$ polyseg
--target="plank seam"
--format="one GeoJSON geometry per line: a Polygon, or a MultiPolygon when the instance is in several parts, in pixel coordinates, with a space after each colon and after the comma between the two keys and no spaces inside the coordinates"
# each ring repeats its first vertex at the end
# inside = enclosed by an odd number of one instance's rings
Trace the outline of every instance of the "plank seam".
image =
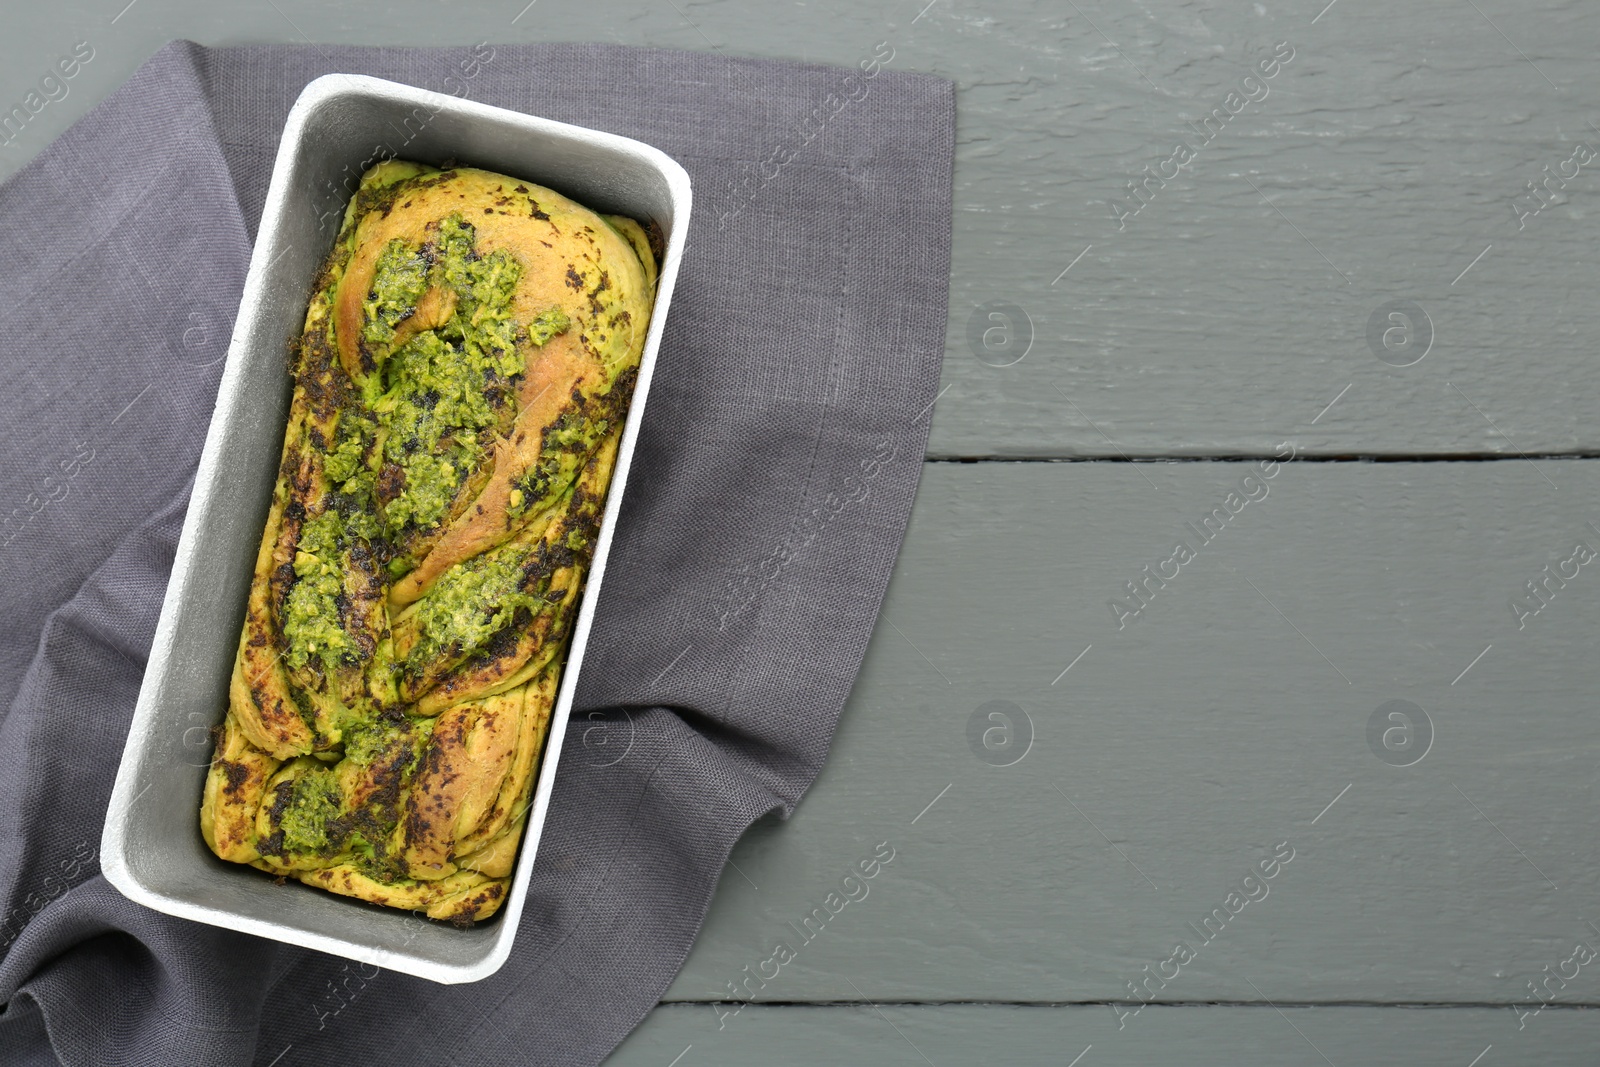
{"type": "MultiPolygon", "coordinates": [[[[1222,1000],[1146,1001],[1144,1007],[1182,1009],[1205,1008],[1256,1008],[1270,1010],[1277,1008],[1315,1009],[1330,1008],[1429,1010],[1489,1009],[1502,1010],[1520,1003],[1472,1001],[1375,1001],[1353,1000],[1299,1001],[1276,1000],[1270,1004],[1264,1001],[1222,1000]]],[[[933,1007],[1096,1008],[1126,1004],[1126,1000],[1073,1000],[1065,1001],[1019,1000],[894,1000],[878,998],[871,1002],[880,1007],[933,1007]]],[[[709,1005],[736,1004],[752,1007],[809,1008],[862,1007],[862,1000],[795,1000],[747,1001],[714,999],[664,1000],[658,1004],[662,1007],[703,1007],[709,1005]]],[[[1600,1010],[1600,1002],[1544,1003],[1544,1010],[1569,1011],[1600,1010]]]]}

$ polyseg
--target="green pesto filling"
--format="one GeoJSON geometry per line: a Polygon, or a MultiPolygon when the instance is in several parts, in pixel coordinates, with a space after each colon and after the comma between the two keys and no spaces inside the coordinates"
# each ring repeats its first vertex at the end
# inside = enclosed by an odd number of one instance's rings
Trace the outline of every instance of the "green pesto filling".
{"type": "Polygon", "coordinates": [[[330,839],[330,832],[341,811],[341,794],[335,772],[330,769],[318,767],[308,770],[293,780],[288,801],[279,819],[279,827],[283,833],[283,847],[290,852],[315,853],[327,851],[334,843],[330,839]]]}
{"type": "Polygon", "coordinates": [[[324,469],[331,482],[341,484],[352,478],[363,467],[364,451],[363,442],[358,434],[346,436],[341,433],[341,438],[333,451],[328,454],[325,460],[324,469]]]}
{"type": "MultiPolygon", "coordinates": [[[[405,866],[387,851],[391,836],[400,816],[398,793],[380,789],[361,807],[344,815],[344,824],[352,828],[340,848],[345,860],[362,873],[379,881],[393,883],[405,878],[405,866]]],[[[393,782],[409,774],[432,733],[433,719],[391,721],[383,717],[352,723],[344,732],[341,771],[347,763],[365,772],[379,761],[393,761],[393,782]]]]}
{"type": "Polygon", "coordinates": [[[368,540],[412,526],[427,527],[442,520],[480,449],[480,432],[496,423],[495,401],[503,399],[505,382],[522,370],[510,308],[522,267],[503,250],[481,258],[475,253],[475,230],[457,214],[443,220],[432,252],[397,238],[387,244],[376,262],[372,285],[364,304],[363,341],[377,346],[393,340],[396,328],[433,284],[448,285],[458,296],[455,315],[438,329],[421,332],[390,355],[380,387],[388,390],[372,404],[376,419],[359,412],[342,417],[336,442],[325,461],[324,471],[345,499],[340,510],[363,528],[349,531],[368,540]],[[401,493],[385,509],[381,526],[371,518],[376,477],[369,464],[394,463],[403,473],[401,493]],[[369,460],[369,450],[381,433],[386,445],[369,460]]]}
{"type": "Polygon", "coordinates": [[[509,496],[508,514],[514,519],[544,507],[572,482],[596,445],[611,428],[607,418],[591,418],[580,410],[568,408],[544,432],[539,456],[524,472],[513,480],[513,488],[509,496]]]}
{"type": "MultiPolygon", "coordinates": [[[[429,528],[446,518],[459,487],[478,461],[509,394],[511,380],[522,373],[525,363],[517,348],[519,333],[538,346],[571,326],[567,316],[557,308],[540,314],[522,331],[512,317],[512,305],[523,266],[504,249],[480,256],[475,249],[476,230],[457,213],[442,220],[430,255],[390,242],[378,260],[363,338],[393,339],[395,326],[409,310],[394,318],[394,308],[412,308],[431,284],[447,286],[458,296],[455,311],[446,323],[418,334],[388,356],[384,373],[386,392],[372,405],[384,442],[380,460],[403,471],[400,493],[383,508],[383,532],[393,536],[411,527],[429,528]],[[431,263],[419,277],[417,265],[431,263]]],[[[353,474],[364,450],[352,440],[341,442],[327,468],[337,482],[353,474]]]]}
{"type": "Polygon", "coordinates": [[[534,345],[542,347],[555,336],[566,331],[570,326],[570,320],[561,308],[553,308],[540,313],[529,323],[527,328],[529,339],[534,345]]]}
{"type": "Polygon", "coordinates": [[[470,458],[465,446],[458,439],[448,450],[449,459],[427,452],[392,457],[405,469],[405,490],[387,505],[384,515],[385,528],[391,533],[398,532],[410,524],[422,527],[434,525],[447,514],[470,458]]]}
{"type": "Polygon", "coordinates": [[[335,446],[324,459],[324,470],[333,488],[326,512],[336,512],[343,520],[346,545],[358,538],[370,543],[378,539],[381,528],[374,509],[376,474],[368,467],[366,458],[374,443],[378,428],[376,421],[358,408],[341,411],[335,435],[335,446]]]}
{"type": "Polygon", "coordinates": [[[396,238],[387,243],[377,259],[373,283],[363,304],[363,322],[362,339],[369,344],[385,344],[393,339],[396,325],[411,313],[428,287],[428,264],[420,249],[414,248],[402,239],[396,238]]]}
{"type": "MultiPolygon", "coordinates": [[[[291,589],[284,609],[285,661],[296,670],[318,660],[328,672],[350,663],[357,648],[340,623],[346,551],[359,540],[371,545],[413,529],[429,529],[447,518],[461,486],[489,446],[513,396],[513,380],[525,370],[519,341],[541,346],[572,326],[562,309],[549,309],[519,327],[511,311],[523,267],[507,250],[478,254],[475,228],[458,213],[442,219],[431,243],[416,247],[397,237],[382,248],[363,310],[362,342],[377,348],[381,368],[363,388],[371,403],[342,410],[322,467],[331,487],[323,512],[305,523],[294,565],[298,580],[291,589]],[[381,351],[432,286],[446,286],[456,294],[455,310],[447,322],[416,334],[390,353],[381,351]],[[399,469],[398,493],[377,508],[379,471],[399,469]]],[[[513,562],[497,568],[481,561],[473,569],[456,569],[427,600],[421,657],[452,647],[468,652],[477,649],[523,605],[539,599],[515,594],[521,576],[513,562]],[[501,604],[501,610],[485,614],[484,604],[501,604]]],[[[562,452],[542,466],[537,497],[553,496],[571,482],[605,422],[572,424],[566,415],[545,444],[562,452]]],[[[411,561],[390,561],[390,573],[404,573],[411,561]]],[[[512,494],[514,514],[526,494],[519,489],[512,494]]]]}
{"type": "Polygon", "coordinates": [[[408,660],[414,669],[446,653],[464,658],[486,645],[495,634],[510,623],[517,609],[526,607],[536,612],[547,603],[542,595],[523,591],[524,563],[517,545],[504,545],[457,565],[444,573],[417,606],[417,625],[420,636],[408,660]]]}
{"type": "Polygon", "coordinates": [[[360,871],[365,874],[369,874],[378,858],[373,844],[359,831],[353,831],[344,845],[350,854],[348,861],[360,871]]]}
{"type": "Polygon", "coordinates": [[[344,536],[340,517],[335,511],[325,511],[303,524],[293,566],[298,579],[288,594],[283,621],[283,633],[288,645],[284,659],[293,669],[302,669],[316,657],[329,672],[341,664],[347,652],[354,651],[354,644],[341,626],[338,599],[343,590],[343,558],[344,536]]]}
{"type": "MultiPolygon", "coordinates": [[[[366,834],[356,831],[351,834],[344,847],[350,852],[346,859],[358,872],[377,881],[391,885],[402,884],[414,884],[407,876],[407,869],[401,857],[388,854],[383,835],[375,834],[377,842],[370,841],[366,834]]],[[[384,828],[385,832],[392,832],[392,824],[384,828]]]]}
{"type": "Polygon", "coordinates": [[[376,475],[370,471],[362,470],[344,483],[333,499],[331,507],[336,507],[344,520],[346,536],[352,541],[358,538],[370,544],[378,540],[381,530],[380,522],[373,508],[373,504],[376,475]]]}
{"type": "Polygon", "coordinates": [[[409,736],[405,726],[382,719],[370,719],[351,724],[343,733],[344,757],[363,767],[368,766],[385,753],[398,741],[409,736]]]}

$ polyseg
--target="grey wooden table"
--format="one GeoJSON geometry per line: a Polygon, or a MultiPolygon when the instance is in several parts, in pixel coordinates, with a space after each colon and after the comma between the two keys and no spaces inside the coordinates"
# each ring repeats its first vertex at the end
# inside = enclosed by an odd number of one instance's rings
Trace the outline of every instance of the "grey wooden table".
{"type": "Polygon", "coordinates": [[[1600,10],[1580,0],[1250,3],[958,0],[752,5],[686,0],[517,0],[467,7],[426,1],[98,0],[9,10],[0,51],[0,99],[20,98],[54,57],[87,40],[95,57],[0,156],[0,175],[16,169],[169,39],[421,44],[590,39],[852,64],[888,41],[896,68],[942,72],[960,83],[954,262],[944,383],[913,523],[864,669],[825,771],[791,822],[758,826],[737,849],[698,944],[665,1001],[611,1059],[617,1065],[877,1063],[1482,1065],[1592,1063],[1600,1037],[1600,864],[1596,858],[1600,580],[1585,564],[1600,546],[1597,371],[1600,108],[1591,89],[1600,10]],[[893,860],[847,902],[841,880],[862,860],[892,849],[893,860]],[[768,981],[775,942],[799,947],[768,981]],[[729,988],[757,1003],[732,1014],[729,988]]]}

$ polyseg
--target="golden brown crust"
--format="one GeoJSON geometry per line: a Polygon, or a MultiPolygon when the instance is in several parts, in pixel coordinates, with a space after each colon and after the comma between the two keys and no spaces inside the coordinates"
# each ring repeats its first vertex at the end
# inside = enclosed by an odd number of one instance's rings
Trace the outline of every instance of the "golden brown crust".
{"type": "Polygon", "coordinates": [[[231,714],[222,726],[222,735],[207,775],[202,812],[202,832],[208,844],[219,857],[236,862],[249,862],[258,858],[253,814],[259,807],[269,777],[278,769],[279,761],[250,743],[231,714]]]}
{"type": "Polygon", "coordinates": [[[404,861],[410,878],[432,881],[455,872],[449,857],[455,854],[457,840],[476,827],[496,796],[513,761],[520,724],[523,690],[477,702],[456,705],[438,717],[428,746],[411,781],[404,819],[404,861]]]}

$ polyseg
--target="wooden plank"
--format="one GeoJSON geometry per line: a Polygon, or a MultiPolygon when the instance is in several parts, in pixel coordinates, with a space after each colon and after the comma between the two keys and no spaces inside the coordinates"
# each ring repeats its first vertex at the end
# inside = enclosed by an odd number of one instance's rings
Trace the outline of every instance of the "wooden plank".
{"type": "MultiPolygon", "coordinates": [[[[668,1000],[729,997],[752,972],[777,976],[750,991],[781,1001],[895,1000],[1100,1001],[1127,997],[1147,966],[1170,977],[1144,995],[1174,1001],[1520,1002],[1546,966],[1560,970],[1577,941],[1600,944],[1600,860],[1592,845],[1597,792],[1600,571],[1566,562],[1578,542],[1600,549],[1600,462],[1522,460],[1456,463],[1281,463],[1270,478],[1242,481],[1256,463],[929,464],[884,612],[826,768],[790,823],[761,825],[736,849],[700,938],[668,1000]],[[1018,705],[1032,724],[1033,744],[1014,766],[991,766],[969,742],[972,718],[994,700],[1018,705]],[[1368,742],[1375,714],[1381,739],[1394,700],[1413,702],[1431,721],[1435,739],[1420,762],[1368,742]],[[1159,568],[1182,538],[1198,551],[1122,630],[1108,605],[1148,566],[1159,568]],[[1510,605],[1548,565],[1577,572],[1520,622],[1510,605]],[[1236,490],[1256,495],[1205,544],[1193,531],[1236,490]],[[844,881],[884,841],[896,854],[870,881],[844,881]],[[1271,879],[1244,880],[1285,841],[1294,855],[1271,879]],[[830,892],[861,897],[813,920],[830,892]],[[1196,958],[1170,963],[1181,940],[1196,958]],[[780,942],[798,957],[774,966],[780,942]],[[1262,898],[1232,907],[1231,891],[1262,898]]],[[[1559,1002],[1600,1003],[1600,961],[1562,988],[1559,1002]]]]}
{"type": "Polygon", "coordinates": [[[949,59],[962,83],[956,231],[944,396],[934,423],[930,455],[1261,455],[1292,434],[1308,455],[1505,454],[1594,450],[1595,369],[1584,359],[1600,262],[1589,250],[1600,186],[1586,168],[1549,195],[1558,202],[1519,222],[1513,202],[1597,135],[1575,99],[1600,14],[1591,4],[1405,5],[1374,21],[1362,5],[1302,5],[1163,5],[1161,12],[1098,4],[1050,21],[1014,8],[949,59]],[[974,310],[995,301],[1024,309],[1034,341],[1023,362],[1004,367],[1005,354],[975,355],[966,335],[974,310]],[[1421,346],[1422,318],[1409,350],[1369,344],[1368,321],[1393,300],[1420,306],[1434,340],[1424,359],[1401,368],[1421,346]],[[1195,129],[1284,40],[1295,58],[1241,91],[1259,98],[1226,122],[1195,129]],[[1158,174],[1135,201],[1125,188],[1149,167],[1158,174]],[[1197,152],[1187,167],[1167,163],[1181,142],[1197,152]],[[1117,222],[1113,200],[1141,210],[1117,222]]]}
{"type": "Polygon", "coordinates": [[[1367,1007],[1284,1007],[1281,1013],[1266,1006],[1151,1007],[1118,1032],[1115,1017],[1103,1006],[921,1005],[872,1007],[860,1002],[851,1005],[747,1007],[736,1018],[721,1020],[711,1005],[662,1005],[606,1061],[608,1067],[706,1067],[717,1064],[797,1065],[864,1063],[895,1065],[1005,1064],[1014,1067],[1136,1067],[1166,1063],[1213,1067],[1266,1063],[1295,1067],[1381,1063],[1451,1067],[1500,1067],[1505,1064],[1558,1067],[1590,1062],[1600,1039],[1600,1012],[1548,1009],[1518,1032],[1516,1016],[1502,1008],[1415,1009],[1367,1007]]]}
{"type": "MultiPolygon", "coordinates": [[[[979,10],[940,0],[902,0],[886,9],[825,0],[779,7],[721,1],[670,6],[541,3],[523,13],[403,3],[381,29],[383,44],[595,39],[854,65],[884,40],[895,50],[891,68],[944,73],[960,85],[951,307],[944,384],[929,446],[932,456],[1262,455],[1293,433],[1306,454],[1501,454],[1600,451],[1600,428],[1591,416],[1597,371],[1586,350],[1600,327],[1600,258],[1590,254],[1600,175],[1571,161],[1579,142],[1600,150],[1600,137],[1575,94],[1586,83],[1600,10],[1579,0],[1398,5],[1376,20],[1364,6],[1166,4],[1158,11],[1092,2],[1074,10],[1033,0],[996,0],[979,10]],[[1366,337],[1369,318],[1391,301],[1411,301],[1427,314],[1434,343],[1422,361],[1403,369],[1378,360],[1366,337]],[[997,302],[1024,310],[1033,340],[1025,358],[974,353],[967,334],[976,309],[997,302]],[[1119,226],[1110,206],[1152,167],[1141,210],[1119,226]],[[1526,182],[1546,180],[1552,204],[1531,216],[1526,182]],[[1265,81],[1257,68],[1286,40],[1294,56],[1265,81]],[[1180,139],[1198,153],[1188,164],[1166,164],[1180,139]]],[[[143,0],[114,21],[71,27],[46,5],[18,11],[0,48],[16,99],[80,36],[97,49],[61,99],[45,105],[0,161],[8,175],[172,35],[213,43],[298,39],[297,24],[319,41],[373,43],[372,23],[305,0],[234,11],[177,0],[143,0]]]]}

